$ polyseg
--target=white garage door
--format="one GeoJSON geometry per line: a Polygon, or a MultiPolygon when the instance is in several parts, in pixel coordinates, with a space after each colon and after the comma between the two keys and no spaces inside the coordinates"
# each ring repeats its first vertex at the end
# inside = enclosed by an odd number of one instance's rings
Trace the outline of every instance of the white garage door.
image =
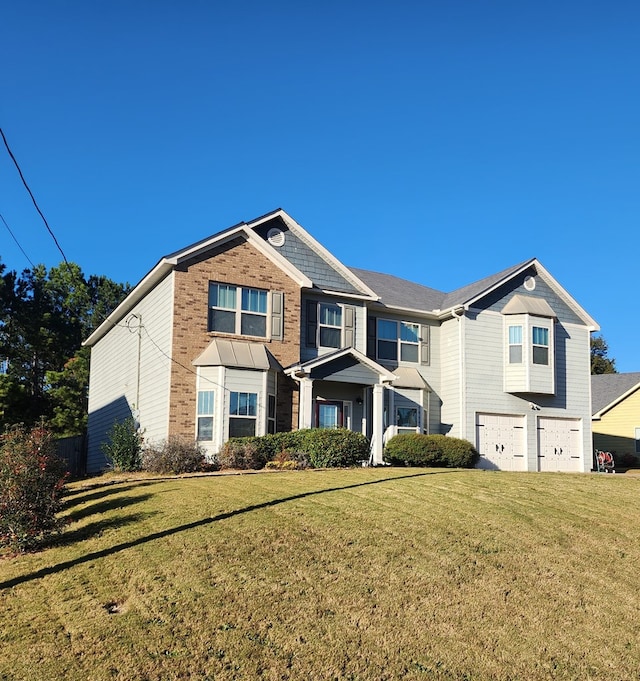
{"type": "Polygon", "coordinates": [[[481,457],[478,464],[478,468],[513,471],[526,471],[526,450],[524,432],[524,416],[478,413],[476,422],[477,442],[477,447],[481,457]]]}
{"type": "Polygon", "coordinates": [[[538,471],[553,472],[576,472],[582,470],[582,453],[580,420],[543,417],[539,417],[537,426],[538,434],[538,471]]]}

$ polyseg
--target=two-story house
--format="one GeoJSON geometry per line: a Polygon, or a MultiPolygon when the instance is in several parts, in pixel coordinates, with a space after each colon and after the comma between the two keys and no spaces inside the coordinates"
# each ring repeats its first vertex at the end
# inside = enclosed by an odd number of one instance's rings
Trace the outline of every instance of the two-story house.
{"type": "Polygon", "coordinates": [[[239,224],[161,259],[86,342],[91,349],[87,470],[98,471],[106,465],[100,446],[114,421],[133,415],[151,442],[176,434],[198,439],[212,457],[228,438],[309,427],[344,427],[365,433],[371,440],[371,463],[382,464],[384,441],[397,432],[443,433],[470,440],[480,450],[482,467],[515,470],[587,471],[591,468],[590,333],[599,327],[535,258],[447,294],[394,276],[346,267],[281,209],[249,222],[239,224]]]}

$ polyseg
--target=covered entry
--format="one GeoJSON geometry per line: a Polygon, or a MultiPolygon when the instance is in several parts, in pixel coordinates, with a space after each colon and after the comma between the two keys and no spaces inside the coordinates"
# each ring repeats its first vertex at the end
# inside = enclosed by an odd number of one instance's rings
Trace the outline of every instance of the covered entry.
{"type": "Polygon", "coordinates": [[[299,383],[298,428],[323,427],[344,427],[370,436],[373,464],[382,464],[383,436],[383,391],[397,376],[353,348],[344,348],[318,357],[304,363],[287,368],[284,372],[299,383]]]}
{"type": "Polygon", "coordinates": [[[537,429],[538,439],[538,470],[544,472],[582,472],[581,425],[579,419],[574,419],[543,417],[538,417],[537,429]]]}
{"type": "Polygon", "coordinates": [[[527,471],[525,435],[525,416],[501,414],[478,413],[476,419],[476,433],[477,447],[480,454],[479,468],[512,471],[527,471]]]}

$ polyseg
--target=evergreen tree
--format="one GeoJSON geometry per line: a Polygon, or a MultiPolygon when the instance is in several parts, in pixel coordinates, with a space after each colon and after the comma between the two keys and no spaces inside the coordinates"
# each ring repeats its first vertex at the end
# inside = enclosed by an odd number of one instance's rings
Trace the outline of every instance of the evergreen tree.
{"type": "Polygon", "coordinates": [[[615,359],[608,358],[608,345],[602,336],[595,336],[591,335],[591,375],[602,374],[617,373],[615,366],[615,359]]]}

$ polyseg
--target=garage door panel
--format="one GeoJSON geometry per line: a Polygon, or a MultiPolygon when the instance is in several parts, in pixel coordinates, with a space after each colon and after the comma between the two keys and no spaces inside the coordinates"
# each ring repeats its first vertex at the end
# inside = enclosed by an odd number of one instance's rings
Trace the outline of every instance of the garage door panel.
{"type": "Polygon", "coordinates": [[[515,415],[478,413],[476,419],[476,437],[478,450],[481,456],[478,466],[480,468],[498,470],[526,470],[526,453],[524,432],[524,417],[515,415]]]}
{"type": "Polygon", "coordinates": [[[538,433],[538,470],[545,472],[576,472],[581,470],[582,454],[580,421],[576,419],[570,419],[546,417],[538,417],[537,429],[538,433]]]}

